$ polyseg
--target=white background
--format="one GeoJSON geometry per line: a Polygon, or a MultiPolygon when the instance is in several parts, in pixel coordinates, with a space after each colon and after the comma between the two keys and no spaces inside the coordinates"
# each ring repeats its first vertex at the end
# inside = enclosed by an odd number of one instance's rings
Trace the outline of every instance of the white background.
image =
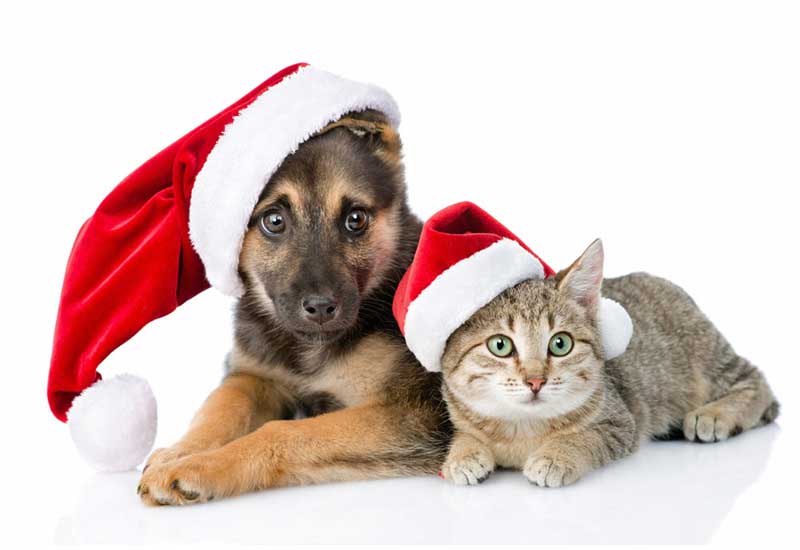
{"type": "MultiPolygon", "coordinates": [[[[3,365],[5,382],[2,401],[4,538],[19,542],[590,542],[795,542],[799,415],[794,394],[800,382],[798,350],[798,185],[800,181],[800,21],[796,4],[772,2],[567,2],[515,5],[495,1],[481,5],[424,3],[421,9],[401,3],[236,3],[27,3],[0,8],[0,113],[3,365]],[[300,60],[389,89],[401,106],[411,205],[423,217],[456,200],[472,199],[504,221],[554,267],[565,267],[597,235],[605,240],[609,276],[644,269],[682,284],[743,354],[762,367],[784,407],[779,423],[718,445],[648,444],[639,454],[587,477],[571,489],[541,490],[509,472],[477,488],[455,488],[434,477],[276,490],[187,509],[147,509],[137,503],[135,474],[96,475],[77,458],[66,427],[51,417],[44,397],[51,339],[64,265],[77,228],[115,184],[146,159],[286,65],[300,60]]],[[[159,446],[173,442],[219,377],[231,334],[231,302],[211,290],[148,327],[101,366],[105,376],[129,371],[148,377],[160,402],[159,446]]]]}

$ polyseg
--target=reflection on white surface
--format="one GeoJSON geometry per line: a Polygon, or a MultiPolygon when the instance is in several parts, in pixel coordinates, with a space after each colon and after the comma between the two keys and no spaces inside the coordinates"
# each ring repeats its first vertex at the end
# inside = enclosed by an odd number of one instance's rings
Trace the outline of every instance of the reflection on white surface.
{"type": "Polygon", "coordinates": [[[55,543],[88,543],[215,542],[287,544],[296,543],[638,543],[701,543],[709,541],[739,495],[761,475],[780,430],[775,424],[717,444],[695,444],[682,441],[648,443],[636,455],[587,476],[572,487],[545,490],[531,485],[517,472],[498,472],[478,487],[455,487],[435,477],[333,484],[272,490],[197,506],[182,508],[147,508],[140,504],[135,493],[139,473],[97,474],[87,480],[73,512],[60,520],[55,530],[55,543]]]}

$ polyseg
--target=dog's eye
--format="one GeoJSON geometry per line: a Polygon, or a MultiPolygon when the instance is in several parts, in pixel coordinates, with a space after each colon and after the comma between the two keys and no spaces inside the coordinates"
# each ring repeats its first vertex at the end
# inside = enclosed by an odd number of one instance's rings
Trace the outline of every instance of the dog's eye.
{"type": "Polygon", "coordinates": [[[360,208],[354,208],[348,212],[345,221],[345,228],[352,233],[361,233],[365,231],[369,223],[369,217],[366,211],[360,208]]]}
{"type": "Polygon", "coordinates": [[[259,225],[263,233],[268,236],[273,236],[278,235],[284,232],[286,228],[286,221],[282,213],[278,210],[269,210],[261,216],[259,225]]]}

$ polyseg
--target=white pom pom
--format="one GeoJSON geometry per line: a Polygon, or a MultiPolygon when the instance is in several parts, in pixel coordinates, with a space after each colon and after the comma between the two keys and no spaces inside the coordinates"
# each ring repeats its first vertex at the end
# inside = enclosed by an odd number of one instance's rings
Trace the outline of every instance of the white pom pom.
{"type": "Polygon", "coordinates": [[[132,375],[124,374],[111,379],[98,381],[75,398],[68,413],[68,424],[72,438],[81,457],[99,471],[112,472],[131,470],[135,468],[146,458],[154,443],[157,426],[157,407],[155,398],[149,385],[144,379],[132,375]]]}
{"type": "Polygon", "coordinates": [[[601,335],[601,339],[605,354],[605,358],[609,360],[622,355],[627,348],[633,333],[633,323],[628,313],[624,307],[616,301],[606,298],[602,298],[599,313],[599,326],[601,335]]]}

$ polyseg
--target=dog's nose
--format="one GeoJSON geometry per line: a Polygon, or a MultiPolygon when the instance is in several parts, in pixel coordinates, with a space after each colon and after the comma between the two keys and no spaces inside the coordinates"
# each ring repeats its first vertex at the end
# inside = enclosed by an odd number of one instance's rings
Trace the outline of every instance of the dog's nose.
{"type": "Polygon", "coordinates": [[[302,304],[303,312],[305,319],[322,325],[335,319],[339,310],[337,301],[332,297],[327,296],[311,295],[303,299],[302,304]]]}
{"type": "Polygon", "coordinates": [[[547,380],[546,378],[531,378],[526,381],[530,387],[534,394],[538,394],[541,389],[545,384],[547,380]]]}

